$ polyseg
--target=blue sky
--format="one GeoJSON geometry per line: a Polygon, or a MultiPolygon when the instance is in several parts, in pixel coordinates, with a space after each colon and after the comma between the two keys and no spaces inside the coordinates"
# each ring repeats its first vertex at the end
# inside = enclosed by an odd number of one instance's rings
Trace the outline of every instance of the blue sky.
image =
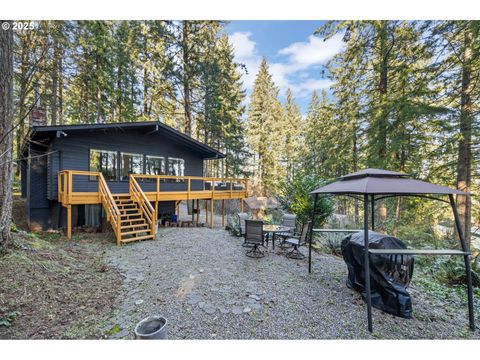
{"type": "Polygon", "coordinates": [[[326,41],[319,37],[313,35],[314,31],[325,22],[323,21],[232,21],[225,27],[234,48],[236,61],[245,64],[249,73],[242,75],[245,88],[249,96],[262,57],[265,56],[269,64],[273,79],[280,90],[282,102],[287,88],[291,88],[303,114],[307,111],[309,99],[313,90],[321,91],[330,87],[331,81],[321,74],[325,64],[337,53],[342,50],[343,46],[340,35],[326,41]]]}

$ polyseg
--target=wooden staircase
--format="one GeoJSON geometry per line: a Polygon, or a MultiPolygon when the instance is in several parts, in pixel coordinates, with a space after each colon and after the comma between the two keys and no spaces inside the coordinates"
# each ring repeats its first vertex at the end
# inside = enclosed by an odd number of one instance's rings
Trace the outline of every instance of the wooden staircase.
{"type": "Polygon", "coordinates": [[[115,195],[114,193],[113,197],[120,212],[120,226],[119,239],[120,243],[125,243],[142,240],[152,239],[156,236],[152,230],[152,225],[150,221],[140,209],[138,203],[133,200],[130,194],[115,195]]]}
{"type": "Polygon", "coordinates": [[[151,239],[155,239],[155,228],[156,224],[155,217],[155,211],[135,179],[130,177],[129,194],[118,194],[112,195],[102,174],[98,172],[99,194],[100,200],[107,214],[107,221],[111,224],[116,237],[117,244],[119,245],[135,241],[151,239]]]}

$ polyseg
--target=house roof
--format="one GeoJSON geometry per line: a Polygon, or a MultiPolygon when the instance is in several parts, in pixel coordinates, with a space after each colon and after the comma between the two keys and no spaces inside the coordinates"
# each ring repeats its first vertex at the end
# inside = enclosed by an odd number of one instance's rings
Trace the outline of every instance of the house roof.
{"type": "Polygon", "coordinates": [[[343,176],[337,181],[317,189],[310,193],[314,194],[318,193],[331,194],[371,194],[394,195],[409,195],[432,194],[444,195],[449,194],[459,194],[468,195],[468,193],[447,187],[409,178],[409,174],[400,173],[378,169],[366,169],[361,171],[343,176]]]}
{"type": "Polygon", "coordinates": [[[168,134],[173,139],[188,146],[204,155],[206,159],[212,159],[225,158],[224,154],[213,148],[196,140],[189,136],[159,121],[147,121],[143,122],[104,123],[82,124],[67,125],[45,126],[31,126],[29,139],[35,140],[48,138],[53,139],[61,132],[68,134],[69,133],[92,131],[123,131],[131,129],[143,130],[147,133],[162,130],[168,134]]]}

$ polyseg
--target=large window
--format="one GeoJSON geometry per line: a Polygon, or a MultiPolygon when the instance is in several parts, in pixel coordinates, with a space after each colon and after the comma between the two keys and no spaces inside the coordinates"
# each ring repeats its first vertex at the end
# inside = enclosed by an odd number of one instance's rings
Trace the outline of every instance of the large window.
{"type": "MultiPolygon", "coordinates": [[[[117,180],[117,152],[113,151],[90,149],[90,171],[101,172],[104,176],[107,181],[113,181],[117,180]]],[[[96,177],[92,177],[92,180],[96,180],[96,177]]]]}
{"type": "MultiPolygon", "coordinates": [[[[168,175],[179,176],[184,176],[184,160],[179,158],[168,158],[168,175]]],[[[177,181],[184,181],[181,179],[177,181]]]]}
{"type": "Polygon", "coordinates": [[[151,175],[162,175],[166,174],[165,163],[165,158],[163,157],[154,156],[146,155],[146,174],[151,175]]]}
{"type": "Polygon", "coordinates": [[[123,151],[120,155],[120,180],[125,181],[129,181],[129,174],[141,174],[143,171],[143,155],[141,154],[123,153],[123,151]]]}

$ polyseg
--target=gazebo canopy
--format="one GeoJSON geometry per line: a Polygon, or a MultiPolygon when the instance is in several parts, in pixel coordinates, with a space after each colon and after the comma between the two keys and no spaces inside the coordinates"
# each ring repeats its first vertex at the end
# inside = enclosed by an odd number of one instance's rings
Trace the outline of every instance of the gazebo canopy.
{"type": "MultiPolygon", "coordinates": [[[[454,198],[455,194],[468,195],[470,193],[422,181],[410,179],[410,175],[402,173],[378,169],[366,169],[343,176],[337,181],[310,192],[314,195],[314,201],[312,212],[311,222],[314,223],[318,194],[349,195],[363,201],[364,264],[365,284],[365,291],[367,307],[368,330],[372,333],[372,320],[370,278],[370,254],[395,255],[406,255],[410,254],[421,255],[459,255],[464,257],[467,283],[469,323],[471,329],[475,331],[473,303],[473,291],[469,256],[470,252],[463,231],[454,198]],[[375,201],[392,196],[413,196],[430,198],[441,201],[445,201],[429,195],[448,195],[455,219],[455,225],[460,241],[461,250],[453,249],[438,250],[410,249],[403,250],[393,249],[369,249],[369,214],[371,214],[371,230],[375,231],[375,217],[374,207],[375,201]]],[[[312,272],[312,228],[309,235],[309,253],[308,272],[312,272]]]]}
{"type": "Polygon", "coordinates": [[[342,177],[337,181],[317,189],[310,194],[364,194],[403,195],[440,194],[438,195],[457,194],[468,195],[468,193],[458,190],[418,180],[410,179],[410,175],[402,173],[378,169],[372,169],[370,168],[346,175],[342,177]]]}

